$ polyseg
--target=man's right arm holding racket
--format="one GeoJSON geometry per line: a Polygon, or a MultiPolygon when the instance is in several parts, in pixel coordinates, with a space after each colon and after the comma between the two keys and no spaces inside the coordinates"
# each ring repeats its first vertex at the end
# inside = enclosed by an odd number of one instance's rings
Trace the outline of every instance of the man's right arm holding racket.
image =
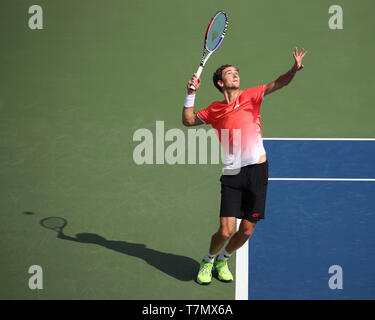
{"type": "Polygon", "coordinates": [[[194,74],[192,79],[189,80],[187,86],[187,93],[184,104],[182,115],[182,121],[185,126],[194,126],[204,124],[202,120],[201,121],[195,112],[194,113],[194,108],[195,94],[199,87],[201,82],[200,78],[197,78],[196,74],[194,74]],[[196,90],[191,89],[191,86],[195,86],[196,90]]]}

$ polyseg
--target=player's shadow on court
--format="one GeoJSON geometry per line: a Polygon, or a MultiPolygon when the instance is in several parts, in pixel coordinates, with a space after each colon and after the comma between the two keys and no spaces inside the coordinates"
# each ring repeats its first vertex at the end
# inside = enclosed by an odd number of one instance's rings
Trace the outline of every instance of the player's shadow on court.
{"type": "Polygon", "coordinates": [[[194,279],[197,271],[199,268],[199,263],[189,257],[167,253],[148,248],[144,244],[132,243],[124,241],[120,241],[108,240],[98,234],[88,233],[80,233],[73,237],[65,235],[63,232],[58,232],[58,238],[82,243],[87,243],[99,245],[111,250],[124,254],[140,258],[147,262],[148,264],[177,279],[183,281],[190,281],[194,279]]]}

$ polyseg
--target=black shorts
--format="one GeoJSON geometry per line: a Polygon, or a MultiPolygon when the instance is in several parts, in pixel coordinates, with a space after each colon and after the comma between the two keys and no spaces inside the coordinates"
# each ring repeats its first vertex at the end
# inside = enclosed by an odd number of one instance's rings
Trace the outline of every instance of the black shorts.
{"type": "Polygon", "coordinates": [[[240,172],[235,175],[227,175],[223,174],[220,179],[221,183],[221,196],[220,217],[235,217],[241,219],[245,219],[251,222],[256,222],[264,218],[266,197],[268,182],[268,161],[260,164],[249,165],[241,168],[240,172]]]}

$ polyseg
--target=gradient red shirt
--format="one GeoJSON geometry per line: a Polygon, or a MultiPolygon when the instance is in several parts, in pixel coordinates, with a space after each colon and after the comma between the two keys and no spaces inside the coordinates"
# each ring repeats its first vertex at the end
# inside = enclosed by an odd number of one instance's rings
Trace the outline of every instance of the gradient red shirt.
{"type": "Polygon", "coordinates": [[[241,91],[236,100],[228,105],[225,101],[216,101],[212,103],[205,109],[198,111],[197,116],[206,124],[210,124],[215,129],[222,146],[226,163],[225,168],[237,168],[253,164],[259,162],[260,156],[266,153],[263,144],[261,129],[260,107],[262,102],[266,84],[241,91]]]}

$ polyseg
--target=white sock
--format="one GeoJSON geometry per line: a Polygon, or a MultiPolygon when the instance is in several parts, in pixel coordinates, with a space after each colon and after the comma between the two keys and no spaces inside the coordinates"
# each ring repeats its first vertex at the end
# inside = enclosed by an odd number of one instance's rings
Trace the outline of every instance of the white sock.
{"type": "Polygon", "coordinates": [[[211,255],[209,252],[204,258],[205,261],[211,263],[213,263],[215,258],[215,255],[211,255]]]}
{"type": "Polygon", "coordinates": [[[230,254],[224,249],[223,249],[219,256],[217,260],[228,260],[230,258],[231,254],[230,254]]]}

